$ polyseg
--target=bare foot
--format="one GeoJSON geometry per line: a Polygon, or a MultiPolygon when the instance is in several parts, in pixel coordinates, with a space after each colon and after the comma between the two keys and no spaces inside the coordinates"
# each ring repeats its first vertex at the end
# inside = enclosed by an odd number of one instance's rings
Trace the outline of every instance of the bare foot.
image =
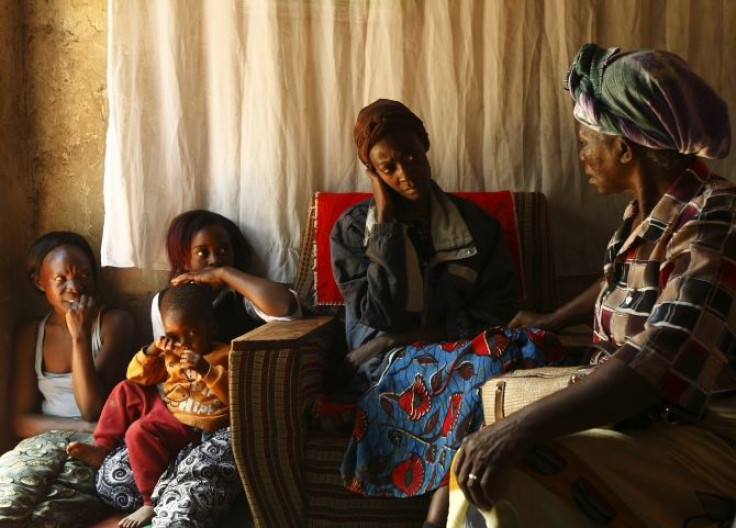
{"type": "Polygon", "coordinates": [[[98,446],[77,441],[73,441],[68,445],[66,450],[69,455],[74,458],[84,462],[96,469],[101,467],[102,463],[109,453],[107,449],[98,446]]]}
{"type": "Polygon", "coordinates": [[[119,526],[126,528],[138,528],[147,524],[155,517],[154,507],[150,505],[144,505],[130,515],[124,518],[119,522],[119,526]]]}

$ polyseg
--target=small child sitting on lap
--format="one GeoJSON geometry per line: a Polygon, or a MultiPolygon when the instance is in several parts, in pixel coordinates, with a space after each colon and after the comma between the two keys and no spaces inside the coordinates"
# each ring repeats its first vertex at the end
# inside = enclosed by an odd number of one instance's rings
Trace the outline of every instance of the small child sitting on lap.
{"type": "Polygon", "coordinates": [[[71,456],[99,468],[105,458],[116,446],[125,440],[136,484],[143,498],[144,505],[119,523],[125,528],[135,528],[146,524],[155,516],[150,497],[158,480],[177,453],[189,443],[199,441],[202,431],[213,432],[229,424],[228,378],[227,374],[229,345],[212,341],[216,328],[211,301],[206,287],[193,283],[182,283],[163,291],[160,308],[166,334],[137,353],[129,365],[126,380],[117,385],[106,402],[94,432],[94,445],[78,442],[71,442],[67,450],[71,456]]]}

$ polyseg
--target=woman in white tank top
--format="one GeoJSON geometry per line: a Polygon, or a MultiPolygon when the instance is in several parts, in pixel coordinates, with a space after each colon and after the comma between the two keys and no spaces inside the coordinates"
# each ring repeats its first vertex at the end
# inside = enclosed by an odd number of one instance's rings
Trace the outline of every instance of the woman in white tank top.
{"type": "MultiPolygon", "coordinates": [[[[35,346],[35,370],[38,381],[38,388],[43,398],[41,405],[42,414],[63,417],[81,418],[81,414],[74,397],[71,372],[59,373],[48,372],[44,371],[43,348],[46,322],[52,314],[48,313],[39,323],[37,328],[35,346]]],[[[102,315],[99,311],[92,328],[91,343],[91,350],[92,358],[96,359],[102,347],[100,331],[102,315]]]]}
{"type": "Polygon", "coordinates": [[[91,431],[111,388],[125,376],[125,370],[134,350],[132,317],[125,311],[101,309],[97,300],[97,269],[93,252],[82,236],[69,232],[51,232],[36,240],[29,251],[27,259],[28,276],[36,289],[45,296],[51,310],[42,320],[25,323],[18,332],[15,347],[17,369],[13,376],[15,397],[13,429],[17,437],[24,438],[52,429],[91,431]]]}

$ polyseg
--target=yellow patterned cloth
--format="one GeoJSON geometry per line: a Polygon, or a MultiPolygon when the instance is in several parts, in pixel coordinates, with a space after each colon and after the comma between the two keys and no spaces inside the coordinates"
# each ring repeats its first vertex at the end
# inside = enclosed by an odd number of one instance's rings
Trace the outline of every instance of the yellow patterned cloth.
{"type": "Polygon", "coordinates": [[[654,425],[644,429],[628,430],[595,429],[564,438],[534,452],[512,472],[504,495],[492,510],[480,512],[469,505],[454,478],[454,470],[450,483],[450,517],[447,528],[516,528],[537,527],[560,528],[605,526],[609,528],[661,528],[731,527],[736,511],[736,397],[710,403],[706,418],[698,425],[654,425]]]}

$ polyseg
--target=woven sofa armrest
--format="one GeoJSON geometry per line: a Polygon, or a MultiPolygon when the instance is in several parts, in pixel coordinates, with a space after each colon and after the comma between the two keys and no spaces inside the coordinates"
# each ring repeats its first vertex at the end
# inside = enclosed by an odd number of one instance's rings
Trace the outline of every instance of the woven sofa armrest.
{"type": "Polygon", "coordinates": [[[325,359],[338,326],[334,317],[322,316],[286,322],[270,322],[232,341],[229,372],[232,438],[234,455],[254,519],[258,527],[305,526],[305,495],[300,483],[304,483],[303,454],[308,429],[307,412],[322,386],[325,359]]]}

